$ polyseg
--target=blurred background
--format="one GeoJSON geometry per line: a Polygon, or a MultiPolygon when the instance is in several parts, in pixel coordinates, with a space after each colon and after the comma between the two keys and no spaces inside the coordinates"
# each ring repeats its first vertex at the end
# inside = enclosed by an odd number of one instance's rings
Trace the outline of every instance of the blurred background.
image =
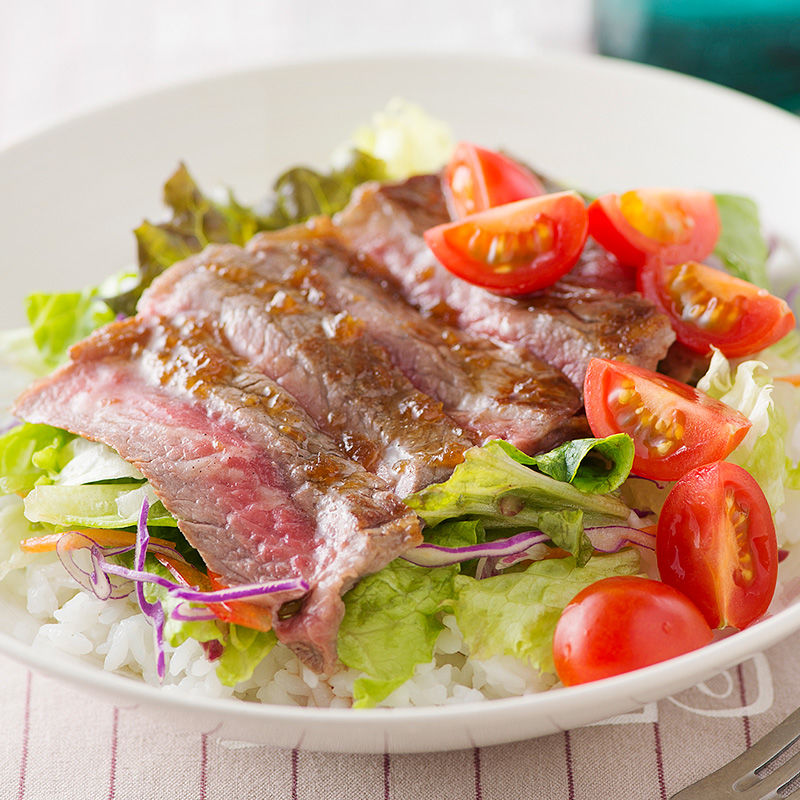
{"type": "Polygon", "coordinates": [[[601,52],[691,74],[735,88],[800,113],[800,0],[594,0],[593,42],[601,52]]]}
{"type": "Polygon", "coordinates": [[[731,85],[800,112],[800,0],[503,0],[340,0],[335,3],[300,0],[73,0],[0,0],[0,147],[63,118],[129,95],[210,74],[290,60],[392,52],[498,52],[521,57],[537,49],[604,53],[665,66],[731,85]]]}
{"type": "Polygon", "coordinates": [[[591,49],[591,0],[402,0],[336,0],[125,0],[0,0],[0,145],[64,117],[126,95],[196,77],[290,60],[383,53],[390,51],[433,53],[448,52],[497,52],[524,55],[539,47],[575,51],[591,49]]]}

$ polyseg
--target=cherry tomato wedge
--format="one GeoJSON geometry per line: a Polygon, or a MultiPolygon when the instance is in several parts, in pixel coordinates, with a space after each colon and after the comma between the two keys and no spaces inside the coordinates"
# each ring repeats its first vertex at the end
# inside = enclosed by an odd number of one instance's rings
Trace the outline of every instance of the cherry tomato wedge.
{"type": "Polygon", "coordinates": [[[634,365],[603,359],[591,359],[583,386],[587,420],[594,435],[601,438],[616,433],[627,433],[633,438],[635,446],[633,473],[645,477],[660,480],[676,480],[697,466],[725,458],[743,439],[752,424],[746,417],[731,407],[688,385],[668,377],[634,365]]]}
{"type": "Polygon", "coordinates": [[[720,233],[720,220],[714,197],[709,192],[672,189],[649,188],[629,191],[622,194],[606,194],[592,202],[588,210],[590,235],[624,264],[639,267],[655,256],[670,264],[693,260],[703,260],[713,251],[720,233]]]}
{"type": "Polygon", "coordinates": [[[778,551],[773,520],[768,503],[760,487],[746,470],[730,462],[718,462],[697,468],[678,481],[669,494],[660,514],[656,539],[657,562],[662,580],[686,594],[697,605],[711,627],[746,627],[765,613],[774,593],[777,577],[778,551]]]}
{"type": "Polygon", "coordinates": [[[500,205],[544,194],[545,190],[538,178],[528,169],[503,154],[488,150],[466,142],[460,142],[456,148],[442,175],[442,188],[452,219],[458,219],[500,205]]]}
{"type": "Polygon", "coordinates": [[[514,296],[527,294],[552,284],[572,268],[580,255],[587,236],[587,219],[585,205],[577,193],[570,191],[531,198],[490,209],[467,217],[460,221],[437,226],[426,231],[424,237],[437,259],[451,272],[462,279],[500,294],[514,296]]]}
{"type": "Polygon", "coordinates": [[[737,357],[757,352],[781,339],[796,325],[794,315],[785,301],[754,285],[722,271],[693,261],[670,266],[654,259],[641,269],[637,277],[639,290],[669,316],[678,340],[687,347],[699,353],[707,353],[713,344],[728,357],[737,357]]]}
{"type": "Polygon", "coordinates": [[[664,583],[636,576],[619,576],[600,580],[580,592],[565,608],[556,626],[553,644],[553,654],[557,674],[565,685],[573,685],[605,678],[658,663],[708,644],[712,638],[712,632],[701,613],[685,595],[664,583]]]}

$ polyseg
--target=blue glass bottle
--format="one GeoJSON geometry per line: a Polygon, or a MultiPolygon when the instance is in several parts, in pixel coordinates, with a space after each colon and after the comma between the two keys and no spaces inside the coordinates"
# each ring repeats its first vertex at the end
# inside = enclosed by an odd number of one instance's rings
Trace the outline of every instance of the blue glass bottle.
{"type": "Polygon", "coordinates": [[[687,73],[738,89],[800,113],[800,0],[594,0],[594,26],[598,50],[604,54],[630,59],[687,73]]]}

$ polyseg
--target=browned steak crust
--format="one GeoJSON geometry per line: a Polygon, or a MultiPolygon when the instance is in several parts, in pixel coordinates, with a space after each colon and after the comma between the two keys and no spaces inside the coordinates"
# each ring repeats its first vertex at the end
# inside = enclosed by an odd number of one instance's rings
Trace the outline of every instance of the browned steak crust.
{"type": "Polygon", "coordinates": [[[580,390],[589,360],[594,357],[619,359],[654,369],[674,339],[668,319],[638,293],[617,293],[603,287],[596,270],[592,273],[585,260],[598,258],[596,250],[590,248],[578,268],[550,288],[521,299],[500,297],[453,276],[439,264],[422,239],[424,229],[448,220],[437,176],[417,176],[397,185],[368,184],[356,191],[350,205],[336,218],[346,240],[366,257],[359,263],[375,279],[393,283],[408,301],[429,315],[440,316],[470,332],[523,347],[565,373],[580,390]]]}
{"type": "Polygon", "coordinates": [[[421,539],[419,521],[381,479],[346,457],[282,388],[220,347],[201,324],[141,316],[110,324],[71,349],[71,362],[25,391],[13,410],[23,420],[54,425],[111,446],[143,473],[168,510],[177,518],[182,533],[227,585],[262,582],[287,577],[303,577],[311,586],[298,613],[284,620],[278,612],[281,605],[297,595],[271,596],[263,601],[272,611],[277,635],[315,669],[331,669],[336,661],[336,636],[343,609],[340,595],[361,576],[378,570],[421,539]]]}

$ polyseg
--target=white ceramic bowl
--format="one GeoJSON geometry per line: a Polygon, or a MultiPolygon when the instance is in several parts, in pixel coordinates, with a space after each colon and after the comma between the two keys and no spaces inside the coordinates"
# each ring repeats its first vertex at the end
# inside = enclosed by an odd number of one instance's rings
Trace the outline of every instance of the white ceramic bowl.
{"type": "MultiPolygon", "coordinates": [[[[686,185],[755,196],[769,225],[799,244],[797,191],[800,186],[800,122],[786,113],[724,89],[640,66],[591,58],[541,56],[524,60],[471,57],[389,58],[302,64],[220,77],[140,97],[68,122],[0,153],[0,227],[3,245],[1,318],[10,325],[22,322],[20,299],[31,289],[70,289],[94,282],[135,260],[131,230],[143,216],[159,217],[159,188],[178,160],[184,159],[204,186],[231,185],[246,201],[260,197],[283,167],[300,162],[324,165],[332,149],[393,96],[407,97],[450,123],[457,137],[511,150],[554,176],[596,192],[647,185],[686,185]]],[[[176,725],[257,743],[335,751],[404,752],[482,746],[536,736],[596,721],[679,691],[758,652],[800,628],[800,606],[793,606],[739,634],[677,659],[602,682],[515,699],[440,708],[352,711],[267,706],[170,694],[69,658],[47,659],[13,636],[30,618],[4,595],[0,584],[0,650],[38,669],[174,721],[176,725]]],[[[782,581],[793,567],[794,553],[782,567],[782,581]]]]}

